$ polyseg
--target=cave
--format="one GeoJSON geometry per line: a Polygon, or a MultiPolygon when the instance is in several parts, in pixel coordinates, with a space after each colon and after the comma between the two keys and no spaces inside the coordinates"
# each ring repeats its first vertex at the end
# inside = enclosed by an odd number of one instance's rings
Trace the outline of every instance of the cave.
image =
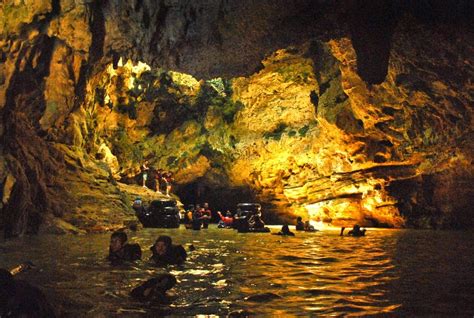
{"type": "Polygon", "coordinates": [[[191,183],[179,188],[177,188],[175,192],[182,202],[187,202],[191,205],[202,204],[206,202],[210,204],[215,211],[225,211],[229,210],[231,211],[235,210],[238,203],[241,202],[256,202],[256,198],[250,189],[245,187],[235,188],[226,188],[222,189],[218,187],[212,187],[206,184],[206,182],[198,178],[195,182],[191,183]]]}
{"type": "Polygon", "coordinates": [[[326,228],[348,227],[356,223],[366,227],[464,230],[474,227],[473,103],[474,99],[474,4],[467,0],[449,1],[348,1],[279,0],[243,1],[136,0],[130,1],[36,1],[8,0],[0,4],[0,197],[0,230],[7,239],[28,235],[93,234],[139,227],[131,205],[137,195],[147,200],[166,199],[152,178],[143,187],[142,164],[146,160],[154,172],[160,168],[173,174],[171,196],[183,208],[191,204],[209,202],[214,211],[233,210],[239,202],[260,202],[267,224],[293,224],[298,216],[326,228]]]}

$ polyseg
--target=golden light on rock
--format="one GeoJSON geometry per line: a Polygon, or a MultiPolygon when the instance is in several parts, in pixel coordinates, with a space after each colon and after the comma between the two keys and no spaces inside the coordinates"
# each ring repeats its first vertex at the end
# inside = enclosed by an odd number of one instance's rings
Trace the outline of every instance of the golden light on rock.
{"type": "MultiPolygon", "coordinates": [[[[175,190],[181,195],[198,186],[211,190],[215,205],[237,200],[238,194],[245,194],[242,200],[255,200],[263,203],[272,221],[292,223],[297,215],[326,223],[442,228],[457,227],[472,223],[473,148],[472,144],[473,106],[472,34],[420,22],[415,16],[399,16],[398,25],[372,44],[369,32],[364,32],[364,23],[357,24],[361,38],[333,18],[352,11],[334,4],[334,13],[302,23],[281,23],[286,13],[275,1],[262,6],[255,1],[244,10],[195,10],[203,5],[198,1],[166,10],[157,2],[66,1],[2,1],[0,13],[0,107],[4,119],[0,127],[3,154],[0,159],[0,178],[11,181],[2,212],[11,218],[6,226],[14,237],[26,229],[36,233],[43,217],[54,215],[88,230],[92,224],[107,225],[127,214],[130,208],[117,196],[118,186],[112,180],[127,183],[136,182],[144,158],[153,166],[174,172],[176,179],[175,190]],[[246,32],[247,22],[256,32],[246,32]],[[386,41],[382,49],[378,40],[386,41]]],[[[302,12],[298,4],[288,7],[291,21],[302,12]]],[[[308,6],[328,11],[315,2],[308,1],[308,6]]]]}
{"type": "MultiPolygon", "coordinates": [[[[264,68],[251,76],[226,81],[220,78],[200,81],[187,74],[152,69],[144,63],[120,62],[116,68],[109,64],[103,75],[99,75],[96,84],[106,92],[103,104],[118,109],[118,113],[105,107],[98,108],[98,118],[101,119],[103,132],[114,130],[115,135],[123,129],[127,131],[127,141],[120,136],[122,144],[108,145],[104,143],[98,148],[114,173],[137,174],[136,164],[128,157],[115,155],[120,148],[138,149],[136,145],[147,150],[142,155],[151,158],[153,165],[173,170],[178,184],[189,184],[196,181],[209,182],[210,186],[249,187],[259,201],[270,203],[273,207],[270,213],[290,221],[299,216],[309,219],[318,228],[326,226],[350,226],[354,224],[402,227],[406,221],[398,209],[398,199],[390,195],[388,188],[394,178],[414,178],[420,172],[412,168],[418,164],[419,158],[416,154],[397,161],[392,160],[399,155],[392,147],[400,141],[374,130],[381,119],[370,90],[357,75],[353,61],[354,55],[350,40],[342,39],[324,44],[321,52],[328,64],[315,66],[312,59],[303,57],[309,48],[307,44],[296,50],[279,50],[263,61],[264,68]],[[149,134],[153,122],[159,130],[162,125],[176,125],[167,131],[149,134]],[[176,119],[170,112],[181,112],[181,122],[169,122],[176,119]],[[224,118],[231,107],[231,120],[224,118]],[[157,96],[147,101],[150,91],[157,96]]],[[[400,126],[393,129],[401,136],[407,136],[400,126]]]]}

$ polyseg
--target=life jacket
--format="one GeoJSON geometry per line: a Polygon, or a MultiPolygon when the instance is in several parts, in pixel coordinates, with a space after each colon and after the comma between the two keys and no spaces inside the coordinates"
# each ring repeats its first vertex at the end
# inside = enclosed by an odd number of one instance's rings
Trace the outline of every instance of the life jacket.
{"type": "Polygon", "coordinates": [[[183,246],[181,245],[171,245],[168,249],[166,253],[164,255],[160,255],[158,254],[153,250],[153,254],[151,258],[158,265],[175,265],[175,264],[179,265],[183,263],[186,259],[187,258],[187,254],[183,246]]]}
{"type": "Polygon", "coordinates": [[[136,243],[131,243],[133,244],[127,244],[124,246],[125,250],[125,257],[130,261],[140,260],[142,255],[142,251],[140,245],[136,243]]]}
{"type": "Polygon", "coordinates": [[[109,251],[109,255],[108,255],[107,259],[113,263],[119,264],[124,261],[128,262],[132,262],[141,259],[142,253],[141,247],[137,243],[134,243],[130,244],[125,244],[119,251],[115,252],[113,252],[109,251]]]}

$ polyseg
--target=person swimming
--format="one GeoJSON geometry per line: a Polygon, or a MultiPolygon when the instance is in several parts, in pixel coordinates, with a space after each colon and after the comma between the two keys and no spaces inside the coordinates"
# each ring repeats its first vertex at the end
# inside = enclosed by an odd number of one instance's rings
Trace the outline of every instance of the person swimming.
{"type": "Polygon", "coordinates": [[[303,231],[305,227],[305,225],[302,220],[302,217],[298,216],[300,217],[297,217],[296,227],[296,231],[303,231]]]}
{"type": "Polygon", "coordinates": [[[313,232],[317,231],[314,227],[314,226],[310,224],[310,221],[306,221],[304,224],[304,231],[309,232],[313,232]]]}
{"type": "Polygon", "coordinates": [[[280,231],[281,232],[275,233],[276,235],[289,236],[295,236],[295,234],[289,230],[289,226],[287,225],[283,225],[280,231]]]}
{"type": "MultiPolygon", "coordinates": [[[[357,223],[356,225],[354,225],[353,229],[349,231],[347,235],[355,237],[365,236],[366,230],[367,229],[362,229],[362,231],[360,227],[357,223]]],[[[340,236],[344,236],[343,235],[345,228],[346,227],[342,227],[340,232],[340,236]]]]}
{"type": "Polygon", "coordinates": [[[158,237],[158,238],[154,244],[150,249],[153,254],[150,260],[154,261],[156,265],[162,266],[169,265],[178,265],[183,264],[187,257],[187,254],[185,250],[182,245],[173,245],[171,237],[163,235],[158,237]]]}
{"type": "Polygon", "coordinates": [[[261,215],[260,213],[256,213],[251,216],[250,217],[248,220],[249,228],[252,229],[261,229],[265,228],[265,224],[261,217],[261,215]]]}
{"type": "Polygon", "coordinates": [[[165,274],[160,274],[155,277],[150,279],[136,287],[132,289],[130,295],[134,298],[140,301],[145,302],[147,301],[164,302],[167,300],[166,292],[174,286],[176,285],[177,281],[174,275],[167,273],[163,273],[165,274]]]}
{"type": "Polygon", "coordinates": [[[128,239],[127,234],[121,231],[117,231],[111,234],[109,249],[109,254],[107,258],[114,266],[123,262],[132,262],[141,259],[142,254],[141,247],[137,244],[130,244],[126,243],[128,239]]]}

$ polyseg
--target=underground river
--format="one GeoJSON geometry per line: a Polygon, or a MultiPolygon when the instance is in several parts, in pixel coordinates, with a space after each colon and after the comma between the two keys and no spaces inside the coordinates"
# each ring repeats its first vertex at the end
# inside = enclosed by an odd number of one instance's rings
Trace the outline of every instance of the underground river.
{"type": "MultiPolygon", "coordinates": [[[[32,236],[0,242],[0,268],[10,268],[26,260],[32,261],[37,267],[19,276],[43,290],[62,316],[79,317],[113,316],[136,317],[161,315],[178,316],[214,315],[224,316],[233,313],[245,313],[262,316],[278,315],[345,316],[472,316],[474,312],[474,232],[464,232],[416,230],[391,230],[369,229],[366,238],[340,237],[338,230],[326,230],[315,233],[296,232],[296,237],[283,237],[266,233],[242,234],[226,229],[217,229],[214,224],[207,230],[195,231],[183,229],[147,229],[129,233],[129,242],[139,242],[144,253],[142,261],[130,266],[111,267],[105,259],[108,249],[110,233],[80,236],[32,236]],[[175,274],[179,282],[171,291],[170,304],[143,304],[129,297],[129,291],[140,282],[165,271],[175,274]],[[188,253],[188,260],[183,266],[153,267],[147,262],[151,254],[149,248],[159,234],[171,235],[175,243],[186,245],[193,244],[197,250],[188,253]]],[[[279,229],[272,226],[272,233],[279,229]]]]}

